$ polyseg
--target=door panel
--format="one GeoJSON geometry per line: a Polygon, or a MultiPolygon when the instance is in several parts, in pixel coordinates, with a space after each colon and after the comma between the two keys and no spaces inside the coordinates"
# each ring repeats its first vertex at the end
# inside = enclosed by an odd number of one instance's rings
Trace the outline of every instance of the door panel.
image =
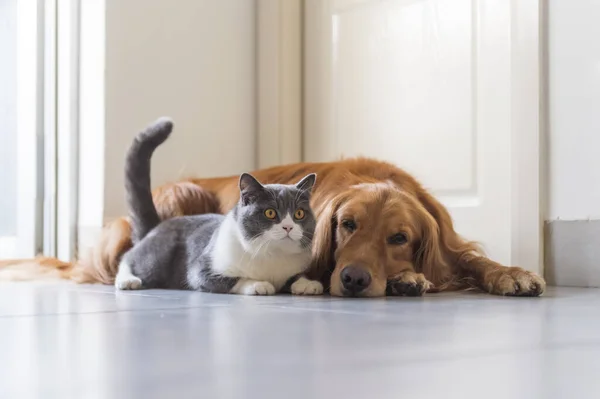
{"type": "Polygon", "coordinates": [[[333,160],[343,156],[368,156],[390,161],[412,173],[448,207],[461,234],[481,242],[489,254],[500,262],[511,263],[511,120],[511,15],[510,2],[502,0],[352,0],[308,0],[306,4],[305,93],[305,119],[304,156],[307,161],[333,160]]]}

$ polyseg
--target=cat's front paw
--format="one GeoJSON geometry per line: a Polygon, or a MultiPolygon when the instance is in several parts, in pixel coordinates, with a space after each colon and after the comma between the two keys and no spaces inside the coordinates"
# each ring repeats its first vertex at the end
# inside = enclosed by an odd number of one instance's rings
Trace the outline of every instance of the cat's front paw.
{"type": "Polygon", "coordinates": [[[138,290],[142,288],[142,280],[139,278],[130,274],[126,275],[120,275],[122,276],[117,275],[115,282],[115,287],[120,290],[138,290]]]}
{"type": "Polygon", "coordinates": [[[270,282],[264,281],[254,281],[250,282],[247,282],[244,287],[242,291],[243,295],[275,295],[276,291],[275,287],[270,282]]]}
{"type": "Polygon", "coordinates": [[[301,277],[292,284],[290,289],[292,294],[297,295],[321,295],[323,292],[323,285],[318,281],[310,280],[304,277],[301,277]]]}

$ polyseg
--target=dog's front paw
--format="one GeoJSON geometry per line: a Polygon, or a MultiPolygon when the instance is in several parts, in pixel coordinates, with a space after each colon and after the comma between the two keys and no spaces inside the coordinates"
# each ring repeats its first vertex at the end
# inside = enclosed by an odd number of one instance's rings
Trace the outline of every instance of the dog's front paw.
{"type": "Polygon", "coordinates": [[[407,271],[388,279],[386,293],[389,296],[421,296],[434,285],[428,281],[422,273],[416,273],[411,271],[407,271]]]}
{"type": "Polygon", "coordinates": [[[318,281],[308,279],[304,277],[301,277],[292,284],[290,289],[292,294],[297,295],[321,295],[323,292],[323,285],[318,281]]]}
{"type": "Polygon", "coordinates": [[[507,296],[519,296],[536,297],[542,295],[546,288],[546,284],[543,278],[536,274],[517,267],[503,267],[487,274],[485,280],[483,288],[487,290],[491,294],[507,296]]]}

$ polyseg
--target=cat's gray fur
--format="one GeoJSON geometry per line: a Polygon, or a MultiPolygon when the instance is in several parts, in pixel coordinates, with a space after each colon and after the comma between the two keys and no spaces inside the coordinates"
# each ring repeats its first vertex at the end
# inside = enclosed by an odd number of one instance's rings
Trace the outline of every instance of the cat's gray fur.
{"type": "Polygon", "coordinates": [[[240,202],[226,215],[209,214],[177,217],[161,222],[151,196],[150,165],[153,151],[168,138],[174,125],[168,118],[161,118],[136,136],[127,154],[125,176],[127,199],[132,229],[133,248],[123,256],[115,284],[120,289],[158,288],[191,289],[222,293],[271,294],[286,287],[299,294],[319,294],[323,291],[320,283],[308,280],[301,276],[309,266],[312,237],[315,226],[315,219],[309,205],[310,193],[316,178],[315,174],[308,175],[296,185],[262,185],[248,173],[240,177],[240,202]],[[265,211],[270,208],[277,211],[274,219],[266,218],[265,211]],[[292,217],[299,208],[305,212],[302,219],[292,217]]]}

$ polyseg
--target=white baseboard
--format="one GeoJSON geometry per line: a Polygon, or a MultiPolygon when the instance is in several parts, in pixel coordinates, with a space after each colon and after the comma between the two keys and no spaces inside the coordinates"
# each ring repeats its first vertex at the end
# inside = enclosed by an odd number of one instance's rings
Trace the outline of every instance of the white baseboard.
{"type": "Polygon", "coordinates": [[[582,221],[558,221],[546,222],[545,231],[545,276],[549,285],[583,287],[600,287],[600,220],[582,221]]]}

